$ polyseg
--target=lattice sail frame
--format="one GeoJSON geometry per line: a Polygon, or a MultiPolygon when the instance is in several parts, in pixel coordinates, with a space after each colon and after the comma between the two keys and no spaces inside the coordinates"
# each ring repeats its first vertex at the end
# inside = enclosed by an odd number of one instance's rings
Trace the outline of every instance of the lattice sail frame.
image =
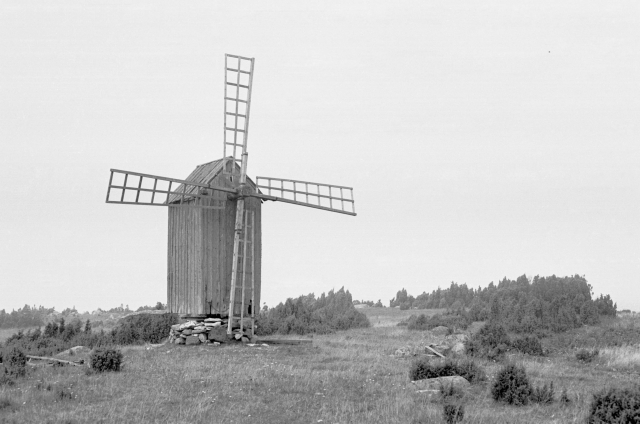
{"type": "Polygon", "coordinates": [[[213,191],[220,191],[234,193],[235,190],[177,179],[114,169],[110,169],[111,173],[107,192],[106,203],[130,204],[135,205],[168,206],[180,205],[182,207],[191,207],[209,209],[224,209],[225,201],[214,195],[213,191]],[[176,189],[173,184],[177,185],[176,189]]]}
{"type": "Polygon", "coordinates": [[[356,214],[353,193],[353,188],[350,187],[296,180],[266,177],[256,177],[256,187],[267,196],[263,196],[268,200],[272,200],[295,204],[355,216],[356,214]]]}
{"type": "MultiPolygon", "coordinates": [[[[241,167],[242,155],[247,153],[248,130],[254,63],[254,59],[230,54],[226,54],[225,58],[224,115],[224,131],[223,146],[224,158],[230,158],[241,167]]],[[[230,173],[225,165],[223,173],[228,174],[237,174],[233,166],[230,173]]]]}

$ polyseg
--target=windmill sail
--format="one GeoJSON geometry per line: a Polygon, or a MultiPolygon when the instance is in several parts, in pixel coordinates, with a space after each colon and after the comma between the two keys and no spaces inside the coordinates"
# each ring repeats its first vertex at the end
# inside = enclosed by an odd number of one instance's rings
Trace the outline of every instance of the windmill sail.
{"type": "MultiPolygon", "coordinates": [[[[230,54],[225,54],[225,86],[224,97],[225,101],[224,114],[224,158],[231,157],[237,164],[241,166],[242,155],[247,152],[247,144],[252,82],[254,65],[254,59],[230,54]]],[[[231,167],[232,172],[234,173],[236,167],[231,167]]]]}
{"type": "Polygon", "coordinates": [[[108,188],[106,203],[132,204],[137,205],[193,207],[211,209],[224,209],[224,201],[213,192],[218,191],[232,193],[236,190],[206,184],[153,175],[115,169],[111,169],[111,173],[108,188]]]}
{"type": "Polygon", "coordinates": [[[355,210],[353,194],[353,188],[349,187],[295,180],[265,177],[256,177],[256,186],[263,194],[251,195],[259,198],[290,203],[355,216],[355,210]]]}

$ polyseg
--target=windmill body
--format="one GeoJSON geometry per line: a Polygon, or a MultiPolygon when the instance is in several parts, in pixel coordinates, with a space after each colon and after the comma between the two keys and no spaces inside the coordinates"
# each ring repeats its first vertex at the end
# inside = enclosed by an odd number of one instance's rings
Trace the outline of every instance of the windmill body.
{"type": "MultiPolygon", "coordinates": [[[[180,196],[172,195],[169,199],[168,223],[167,302],[169,310],[182,315],[194,316],[227,315],[229,307],[233,258],[234,230],[237,207],[237,201],[226,201],[227,192],[213,192],[214,196],[226,206],[222,209],[184,207],[180,205],[180,196]]],[[[257,198],[247,198],[244,203],[245,211],[253,212],[255,217],[254,240],[253,249],[248,249],[248,261],[254,260],[254,299],[250,299],[250,290],[246,290],[244,298],[236,300],[247,305],[247,315],[249,311],[248,305],[260,305],[261,271],[261,200],[257,198]]],[[[186,179],[232,189],[234,185],[230,180],[230,172],[223,172],[224,159],[220,159],[197,167],[186,179]]],[[[255,184],[248,179],[247,190],[252,193],[256,192],[255,184]]],[[[189,198],[183,205],[197,203],[197,198],[189,198]]],[[[227,169],[233,165],[231,161],[226,162],[227,169]]]]}
{"type": "Polygon", "coordinates": [[[232,333],[232,327],[239,325],[241,333],[246,318],[250,318],[253,333],[255,311],[260,306],[261,278],[261,206],[264,201],[277,201],[355,216],[353,188],[306,181],[257,176],[255,182],[247,178],[247,145],[254,63],[254,59],[233,55],[225,55],[225,76],[223,158],[199,166],[184,180],[115,169],[111,169],[106,202],[112,203],[169,207],[167,297],[170,312],[192,317],[228,316],[228,334],[232,333]]]}

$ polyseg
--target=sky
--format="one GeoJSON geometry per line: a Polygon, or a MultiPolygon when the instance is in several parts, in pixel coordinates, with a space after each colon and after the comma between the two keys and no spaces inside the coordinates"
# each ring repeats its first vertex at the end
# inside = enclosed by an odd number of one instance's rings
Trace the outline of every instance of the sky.
{"type": "Polygon", "coordinates": [[[110,167],[183,179],[198,165],[222,157],[224,53],[255,57],[249,140],[248,174],[354,186],[356,217],[274,202],[263,204],[262,298],[270,307],[290,297],[345,288],[357,299],[387,302],[403,287],[413,296],[455,283],[484,287],[505,277],[583,274],[596,294],[610,294],[620,309],[640,310],[640,48],[640,6],[634,1],[421,1],[188,1],[0,1],[0,308],[10,310],[26,304],[85,310],[166,302],[167,208],[105,204],[110,167]]]}

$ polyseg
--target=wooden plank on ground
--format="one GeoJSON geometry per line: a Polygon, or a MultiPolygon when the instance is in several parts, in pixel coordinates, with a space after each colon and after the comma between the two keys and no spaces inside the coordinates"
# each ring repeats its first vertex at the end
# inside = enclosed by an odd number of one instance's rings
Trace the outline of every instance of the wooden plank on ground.
{"type": "Polygon", "coordinates": [[[276,344],[299,345],[308,344],[312,344],[312,340],[310,339],[260,339],[255,343],[276,344]]]}
{"type": "Polygon", "coordinates": [[[67,364],[75,366],[83,366],[80,363],[71,361],[63,360],[55,358],[47,357],[41,357],[29,355],[25,355],[27,358],[32,359],[48,361],[53,361],[65,364],[67,364]]]}
{"type": "Polygon", "coordinates": [[[438,356],[442,358],[444,358],[446,357],[434,349],[428,346],[424,346],[427,347],[425,348],[429,350],[438,356]]]}

